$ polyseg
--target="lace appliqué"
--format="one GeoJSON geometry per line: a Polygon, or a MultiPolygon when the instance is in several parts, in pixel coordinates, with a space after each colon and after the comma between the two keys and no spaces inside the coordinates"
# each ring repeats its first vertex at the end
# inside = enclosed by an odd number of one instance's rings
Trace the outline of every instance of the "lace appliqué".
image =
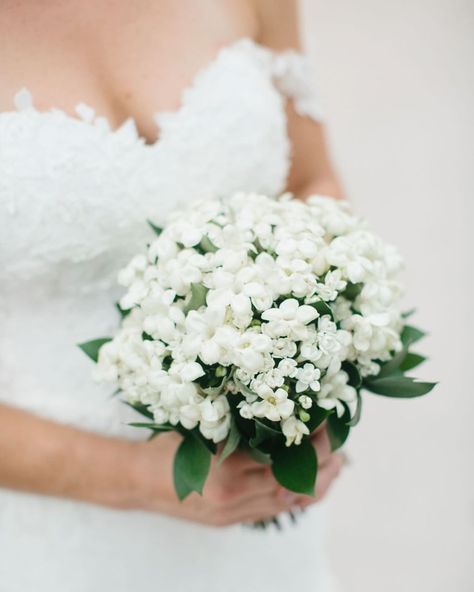
{"type": "Polygon", "coordinates": [[[275,54],[273,69],[274,75],[278,89],[284,94],[293,100],[294,108],[298,115],[309,117],[316,121],[321,121],[323,118],[323,111],[321,105],[320,99],[313,80],[310,64],[306,56],[291,49],[280,54],[275,54]]]}

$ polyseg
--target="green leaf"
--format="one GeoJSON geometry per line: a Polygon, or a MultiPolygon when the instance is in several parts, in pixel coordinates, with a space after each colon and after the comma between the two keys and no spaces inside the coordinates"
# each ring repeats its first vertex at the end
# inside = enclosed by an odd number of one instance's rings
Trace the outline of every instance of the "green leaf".
{"type": "Polygon", "coordinates": [[[143,404],[138,402],[134,403],[131,403],[127,401],[122,401],[124,404],[138,412],[140,414],[149,419],[153,420],[154,418],[153,413],[149,411],[148,407],[147,406],[143,404]]]}
{"type": "Polygon", "coordinates": [[[206,253],[210,252],[213,253],[217,251],[218,247],[211,241],[207,235],[204,235],[199,244],[202,250],[206,253]]]}
{"type": "Polygon", "coordinates": [[[402,318],[406,319],[412,316],[416,311],[416,309],[414,308],[407,311],[406,311],[401,314],[402,318]]]}
{"type": "Polygon", "coordinates": [[[247,451],[250,456],[257,462],[262,464],[269,465],[272,463],[271,457],[269,454],[259,450],[258,448],[253,448],[249,447],[247,451]]]}
{"type": "Polygon", "coordinates": [[[380,370],[378,374],[373,378],[376,380],[389,376],[395,373],[399,370],[401,364],[405,358],[407,354],[407,346],[404,346],[401,350],[394,355],[391,359],[381,364],[380,370]]]}
{"type": "Polygon", "coordinates": [[[97,362],[100,348],[106,343],[113,339],[109,337],[105,337],[103,338],[99,338],[91,341],[78,344],[78,347],[90,358],[95,362],[97,362]]]}
{"type": "Polygon", "coordinates": [[[363,387],[371,392],[388,397],[401,398],[409,398],[421,396],[431,391],[437,383],[429,382],[417,382],[414,378],[403,376],[390,376],[383,378],[364,381],[363,387]]]}
{"type": "Polygon", "coordinates": [[[331,412],[318,406],[314,401],[312,407],[308,411],[310,418],[308,422],[305,422],[310,432],[311,433],[315,431],[317,427],[323,423],[327,418],[331,412]]]}
{"type": "Polygon", "coordinates": [[[339,449],[346,441],[350,431],[350,427],[349,422],[351,421],[349,409],[346,406],[345,413],[340,418],[334,413],[329,416],[327,422],[328,435],[331,443],[331,447],[332,451],[339,449]]]}
{"type": "Polygon", "coordinates": [[[208,449],[211,454],[216,454],[217,450],[217,445],[213,441],[209,440],[203,436],[198,427],[197,427],[192,430],[187,430],[183,428],[181,434],[185,435],[189,433],[198,440],[208,449]]]}
{"type": "Polygon", "coordinates": [[[342,293],[343,296],[348,299],[353,301],[357,298],[362,290],[363,286],[363,283],[348,283],[346,288],[342,293]]]}
{"type": "Polygon", "coordinates": [[[361,417],[362,407],[362,398],[360,392],[357,392],[357,403],[354,415],[345,424],[351,427],[355,427],[359,422],[361,417]]]}
{"type": "Polygon", "coordinates": [[[426,357],[416,353],[412,352],[408,352],[405,357],[400,366],[400,370],[404,373],[417,367],[425,361],[426,357]]]}
{"type": "Polygon", "coordinates": [[[240,440],[240,434],[238,430],[237,426],[234,420],[232,419],[229,433],[227,439],[226,443],[220,455],[218,463],[219,465],[234,452],[237,448],[239,444],[240,440]]]}
{"type": "Polygon", "coordinates": [[[348,384],[353,387],[357,389],[361,387],[362,379],[360,373],[356,365],[349,361],[344,361],[342,364],[342,369],[347,373],[349,377],[348,384]]]}
{"type": "Polygon", "coordinates": [[[425,332],[413,326],[409,325],[405,325],[402,330],[401,337],[402,343],[407,347],[412,344],[418,341],[426,335],[425,332]]]}
{"type": "Polygon", "coordinates": [[[204,446],[202,442],[190,434],[184,437],[177,451],[174,459],[173,472],[174,484],[177,495],[182,502],[191,492],[195,491],[201,494],[210,468],[211,455],[208,449],[204,446]]]}
{"type": "Polygon", "coordinates": [[[255,427],[255,436],[249,440],[249,443],[252,448],[256,448],[264,441],[278,438],[282,438],[282,432],[268,425],[257,419],[254,419],[255,427]]]}
{"type": "Polygon", "coordinates": [[[235,384],[238,388],[241,394],[245,396],[257,396],[249,387],[241,382],[234,376],[233,380],[235,384]]]}
{"type": "Polygon", "coordinates": [[[174,431],[176,427],[166,424],[161,424],[141,422],[132,422],[127,424],[131,427],[147,428],[156,432],[163,432],[174,431]]]}
{"type": "Polygon", "coordinates": [[[304,438],[300,444],[287,447],[283,444],[274,448],[271,453],[272,461],[272,472],[279,484],[291,491],[307,495],[314,495],[314,491],[318,465],[317,458],[314,446],[309,438],[304,438]]]}
{"type": "Polygon", "coordinates": [[[148,223],[151,228],[157,236],[160,236],[163,231],[163,228],[159,227],[154,224],[149,220],[147,220],[148,223]]]}
{"type": "Polygon", "coordinates": [[[203,284],[191,283],[191,298],[187,305],[184,306],[184,310],[185,314],[192,310],[197,310],[202,306],[206,304],[206,297],[208,290],[203,284]]]}
{"type": "Polygon", "coordinates": [[[313,303],[310,305],[312,306],[318,311],[321,316],[328,315],[330,316],[333,321],[334,317],[333,312],[330,306],[325,302],[321,300],[313,303]]]}
{"type": "Polygon", "coordinates": [[[122,320],[127,317],[130,313],[132,309],[124,309],[120,306],[119,302],[116,302],[115,306],[119,313],[122,320]]]}
{"type": "Polygon", "coordinates": [[[409,347],[414,343],[420,340],[425,334],[422,330],[409,325],[405,325],[402,331],[401,338],[403,346],[401,350],[394,355],[391,359],[381,365],[380,373],[373,379],[376,380],[387,377],[394,374],[394,373],[407,371],[419,365],[425,358],[416,354],[410,354],[408,351],[409,347]]]}
{"type": "Polygon", "coordinates": [[[221,394],[228,379],[226,374],[226,376],[222,377],[220,383],[216,386],[203,387],[199,387],[199,392],[203,394],[211,397],[215,397],[221,394]]]}

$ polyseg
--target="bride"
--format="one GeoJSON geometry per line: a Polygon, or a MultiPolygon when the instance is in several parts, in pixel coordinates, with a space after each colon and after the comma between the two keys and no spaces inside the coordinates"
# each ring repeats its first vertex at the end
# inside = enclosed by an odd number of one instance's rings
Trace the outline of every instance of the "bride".
{"type": "Polygon", "coordinates": [[[175,499],[170,466],[180,437],[169,433],[149,442],[141,440],[142,432],[126,426],[134,413],[92,381],[90,365],[75,344],[99,333],[110,334],[119,323],[110,306],[116,297],[115,278],[118,270],[143,244],[147,218],[159,224],[168,211],[191,199],[243,190],[277,194],[287,189],[302,197],[314,192],[339,197],[340,189],[328,159],[317,100],[299,48],[296,2],[264,0],[162,0],[32,1],[2,3],[0,23],[0,403],[0,588],[5,591],[127,591],[135,589],[214,591],[298,589],[319,592],[334,590],[324,552],[324,512],[317,503],[284,532],[247,530],[240,525],[312,504],[322,498],[341,467],[341,455],[331,454],[326,431],[320,430],[314,438],[320,460],[316,500],[279,489],[269,470],[239,452],[220,467],[213,466],[203,496],[192,495],[184,504],[175,499]]]}

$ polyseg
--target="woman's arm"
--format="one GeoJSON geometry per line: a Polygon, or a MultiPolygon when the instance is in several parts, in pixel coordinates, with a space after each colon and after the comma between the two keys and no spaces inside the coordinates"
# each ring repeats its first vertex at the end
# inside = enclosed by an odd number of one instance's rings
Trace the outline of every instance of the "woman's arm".
{"type": "Polygon", "coordinates": [[[203,496],[193,494],[183,502],[178,501],[174,489],[172,474],[173,459],[181,437],[174,433],[163,434],[149,442],[134,442],[95,434],[41,418],[24,411],[0,405],[0,487],[77,500],[120,509],[137,509],[163,513],[183,519],[215,526],[221,526],[270,518],[296,506],[305,507],[323,497],[341,467],[342,459],[336,455],[331,455],[327,433],[322,429],[314,437],[320,464],[315,499],[287,492],[277,485],[268,466],[257,464],[246,453],[236,452],[220,466],[213,460],[203,496]]]}
{"type": "MultiPolygon", "coordinates": [[[[286,110],[287,116],[289,137],[292,147],[292,162],[288,180],[287,189],[299,197],[303,197],[316,193],[342,198],[343,191],[330,157],[323,124],[308,117],[304,117],[296,113],[291,101],[288,101],[286,110]]],[[[286,0],[282,2],[276,2],[272,0],[255,0],[259,17],[260,27],[259,42],[276,51],[281,51],[289,49],[301,50],[298,21],[298,0],[286,0]]]]}
{"type": "Polygon", "coordinates": [[[0,404],[0,486],[49,495],[71,498],[109,506],[126,508],[135,505],[137,495],[136,487],[130,467],[134,457],[134,444],[125,440],[105,437],[46,420],[24,411],[6,406],[0,404]]]}
{"type": "Polygon", "coordinates": [[[213,460],[203,496],[193,494],[182,503],[176,498],[172,475],[173,458],[181,439],[176,433],[165,433],[151,441],[135,442],[99,435],[44,419],[22,410],[0,405],[0,487],[77,500],[120,509],[137,509],[163,513],[183,519],[215,526],[221,526],[270,518],[296,506],[304,507],[315,502],[323,496],[340,469],[341,459],[330,454],[329,440],[325,431],[321,430],[314,438],[320,461],[316,499],[287,492],[277,485],[268,466],[258,464],[245,453],[236,452],[220,466],[213,460]]]}

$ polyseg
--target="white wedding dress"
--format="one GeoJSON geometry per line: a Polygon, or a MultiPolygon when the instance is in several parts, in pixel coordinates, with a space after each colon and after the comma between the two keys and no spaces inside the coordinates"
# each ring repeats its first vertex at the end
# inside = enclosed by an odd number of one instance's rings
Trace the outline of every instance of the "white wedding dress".
{"type": "MultiPolygon", "coordinates": [[[[120,267],[147,243],[147,218],[159,224],[167,212],[193,199],[245,189],[276,195],[284,189],[291,156],[284,110],[285,97],[291,97],[299,114],[318,119],[319,111],[302,56],[294,52],[274,53],[245,38],[221,50],[213,61],[201,71],[183,95],[180,109],[155,115],[160,138],[149,146],[139,137],[132,119],[115,131],[87,105],[78,105],[76,118],[56,109],[45,112],[36,111],[33,99],[25,89],[16,96],[17,111],[0,113],[0,401],[70,425],[127,438],[145,437],[143,432],[127,426],[131,414],[110,392],[92,382],[92,365],[74,344],[112,332],[119,322],[113,306],[118,294],[114,279],[120,267]]],[[[308,590],[314,592],[333,592],[324,546],[324,511],[319,505],[308,511],[297,526],[288,526],[283,533],[254,531],[239,527],[212,529],[141,511],[118,511],[73,501],[0,490],[0,591],[5,592],[128,592],[136,589],[207,592],[308,590]]]]}

